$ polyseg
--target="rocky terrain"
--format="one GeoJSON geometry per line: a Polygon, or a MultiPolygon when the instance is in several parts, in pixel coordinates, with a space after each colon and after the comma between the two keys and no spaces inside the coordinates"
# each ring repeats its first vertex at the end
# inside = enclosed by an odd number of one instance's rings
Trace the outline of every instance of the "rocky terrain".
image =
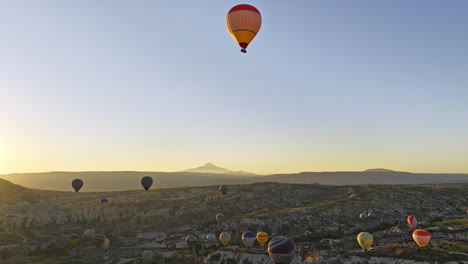
{"type": "Polygon", "coordinates": [[[155,254],[153,263],[177,263],[181,264],[198,263],[271,263],[264,249],[259,245],[249,250],[242,245],[241,234],[245,231],[266,231],[270,237],[284,235],[293,238],[297,245],[297,255],[294,263],[468,263],[468,185],[458,184],[430,185],[368,185],[334,186],[311,184],[260,183],[231,186],[227,195],[220,195],[217,186],[159,189],[149,191],[93,192],[76,193],[28,189],[0,179],[0,247],[9,249],[2,263],[143,263],[140,256],[144,250],[152,250],[155,254]],[[71,233],[83,235],[84,229],[93,229],[109,238],[112,243],[106,255],[103,249],[95,249],[88,238],[83,238],[76,249],[71,249],[67,238],[71,233]],[[422,222],[419,226],[431,232],[433,238],[428,248],[418,249],[411,237],[411,230],[406,223],[406,217],[411,214],[418,216],[422,222]],[[229,247],[209,243],[203,238],[209,233],[219,234],[224,231],[231,232],[232,240],[229,247]],[[374,245],[370,251],[363,252],[356,241],[356,235],[363,230],[374,235],[374,245]],[[183,241],[186,235],[198,236],[198,242],[190,247],[183,241]],[[26,244],[34,239],[40,243],[39,250],[31,253],[26,244]],[[227,220],[222,224],[218,224],[215,219],[216,213],[223,213],[227,220]],[[108,206],[101,206],[99,200],[106,197],[109,201],[108,206]],[[358,218],[362,212],[371,213],[369,218],[358,218]]]}

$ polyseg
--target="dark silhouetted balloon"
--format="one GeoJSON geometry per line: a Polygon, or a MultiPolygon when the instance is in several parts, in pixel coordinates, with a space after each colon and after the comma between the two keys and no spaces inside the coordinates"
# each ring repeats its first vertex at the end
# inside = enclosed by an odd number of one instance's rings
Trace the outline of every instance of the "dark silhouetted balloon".
{"type": "Polygon", "coordinates": [[[229,188],[227,185],[221,185],[220,188],[221,193],[224,195],[228,192],[229,188]]]}
{"type": "Polygon", "coordinates": [[[146,191],[148,191],[152,185],[153,183],[153,179],[149,176],[144,176],[141,180],[141,184],[145,190],[146,191]]]}
{"type": "Polygon", "coordinates": [[[83,181],[80,179],[74,179],[72,182],[72,186],[76,193],[80,191],[79,190],[82,188],[83,184],[83,181]]]}

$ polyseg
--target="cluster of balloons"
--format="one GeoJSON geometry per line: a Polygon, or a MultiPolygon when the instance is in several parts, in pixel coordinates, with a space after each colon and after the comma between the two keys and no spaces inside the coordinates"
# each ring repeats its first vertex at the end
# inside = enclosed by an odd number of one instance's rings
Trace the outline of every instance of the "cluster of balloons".
{"type": "MultiPolygon", "coordinates": [[[[425,230],[421,229],[417,229],[413,231],[412,236],[415,242],[418,246],[422,248],[426,247],[429,243],[431,236],[429,232],[425,230]]],[[[368,250],[371,246],[373,242],[373,238],[372,235],[366,232],[362,232],[357,235],[357,240],[359,244],[364,250],[368,250]]],[[[407,217],[408,226],[409,225],[412,229],[416,228],[419,222],[417,218],[411,215],[407,217]]]]}

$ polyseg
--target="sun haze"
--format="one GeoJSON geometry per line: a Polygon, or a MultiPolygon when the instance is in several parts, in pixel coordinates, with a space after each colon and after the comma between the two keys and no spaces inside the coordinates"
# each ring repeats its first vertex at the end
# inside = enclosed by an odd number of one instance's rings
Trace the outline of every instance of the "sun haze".
{"type": "Polygon", "coordinates": [[[249,1],[262,12],[262,27],[244,55],[225,29],[225,15],[234,3],[230,1],[43,1],[0,1],[0,173],[52,171],[120,170],[175,171],[191,168],[209,161],[230,169],[264,174],[301,171],[360,170],[377,167],[416,172],[447,172],[468,173],[468,65],[467,2],[457,1],[351,1],[249,1]]]}

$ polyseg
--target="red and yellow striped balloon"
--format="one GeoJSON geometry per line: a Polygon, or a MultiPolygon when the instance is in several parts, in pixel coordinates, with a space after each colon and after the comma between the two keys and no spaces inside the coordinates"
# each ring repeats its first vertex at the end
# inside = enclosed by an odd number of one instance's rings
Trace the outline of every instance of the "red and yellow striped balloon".
{"type": "Polygon", "coordinates": [[[261,15],[257,8],[253,6],[245,4],[241,4],[236,6],[229,10],[226,17],[226,26],[228,31],[232,37],[239,45],[242,49],[240,50],[245,53],[247,47],[254,38],[259,31],[261,26],[262,20],[261,15]]]}
{"type": "Polygon", "coordinates": [[[425,230],[421,229],[418,229],[414,231],[412,235],[414,240],[418,245],[419,247],[423,248],[427,246],[431,238],[431,236],[429,232],[425,230]]]}

